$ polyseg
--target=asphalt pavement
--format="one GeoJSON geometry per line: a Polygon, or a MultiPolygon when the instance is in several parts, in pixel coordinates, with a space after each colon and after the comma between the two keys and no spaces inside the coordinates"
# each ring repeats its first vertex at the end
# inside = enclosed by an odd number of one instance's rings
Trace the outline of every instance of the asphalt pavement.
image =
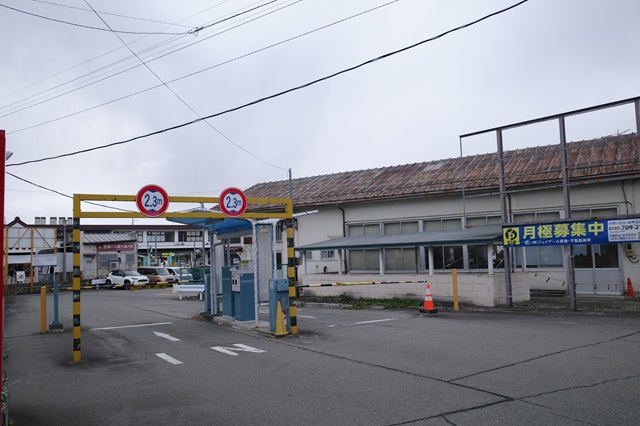
{"type": "MultiPolygon", "coordinates": [[[[40,295],[9,296],[5,303],[4,349],[8,357],[4,365],[10,397],[9,415],[16,425],[262,425],[266,424],[303,425],[452,425],[504,424],[513,425],[631,425],[640,422],[640,374],[637,369],[637,355],[640,344],[640,302],[621,298],[578,299],[579,311],[568,310],[567,298],[534,300],[528,305],[494,309],[466,307],[455,313],[445,305],[438,316],[425,316],[414,310],[353,310],[309,304],[298,307],[299,334],[277,339],[271,336],[265,323],[239,323],[218,316],[211,321],[202,320],[203,302],[193,299],[180,300],[168,290],[127,291],[89,290],[82,292],[82,361],[73,363],[72,304],[70,293],[60,294],[59,318],[65,331],[40,333],[40,295]]],[[[52,323],[52,295],[47,295],[47,324],[52,323]]],[[[262,322],[268,318],[268,307],[260,307],[262,322]]]]}

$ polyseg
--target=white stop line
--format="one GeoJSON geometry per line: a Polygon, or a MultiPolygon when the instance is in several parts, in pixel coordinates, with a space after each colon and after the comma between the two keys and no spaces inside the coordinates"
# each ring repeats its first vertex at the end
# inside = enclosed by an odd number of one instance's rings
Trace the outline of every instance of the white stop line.
{"type": "Polygon", "coordinates": [[[266,352],[266,351],[249,346],[242,344],[233,344],[234,348],[218,346],[212,347],[210,348],[216,351],[229,355],[234,356],[238,356],[238,352],[243,352],[262,353],[266,352]]]}

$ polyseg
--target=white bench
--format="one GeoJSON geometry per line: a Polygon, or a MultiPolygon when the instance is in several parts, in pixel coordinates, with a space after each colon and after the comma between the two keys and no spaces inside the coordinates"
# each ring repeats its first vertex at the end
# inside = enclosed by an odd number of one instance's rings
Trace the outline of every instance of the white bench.
{"type": "Polygon", "coordinates": [[[202,296],[205,290],[204,284],[188,284],[182,285],[174,284],[172,288],[172,293],[179,293],[179,299],[182,300],[182,294],[185,293],[187,294],[192,293],[197,293],[199,297],[199,300],[202,300],[202,296]]]}

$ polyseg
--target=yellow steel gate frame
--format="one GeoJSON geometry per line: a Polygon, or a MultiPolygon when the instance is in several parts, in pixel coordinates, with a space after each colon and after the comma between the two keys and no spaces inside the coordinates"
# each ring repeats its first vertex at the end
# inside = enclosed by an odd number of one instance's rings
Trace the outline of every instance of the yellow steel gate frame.
{"type": "MultiPolygon", "coordinates": [[[[290,311],[290,332],[297,335],[296,290],[297,282],[295,270],[295,263],[293,229],[293,209],[292,200],[288,198],[247,198],[247,205],[267,205],[271,208],[275,205],[284,205],[284,212],[246,212],[234,218],[241,219],[266,219],[271,218],[286,219],[286,226],[288,267],[287,274],[289,281],[290,311]]],[[[141,212],[130,211],[102,212],[81,211],[81,201],[136,202],[136,195],[81,194],[74,194],[73,201],[73,240],[74,246],[80,246],[80,218],[149,218],[141,212]]],[[[80,255],[79,250],[74,250],[73,259],[73,359],[76,363],[81,361],[81,334],[80,329],[81,323],[80,290],[81,286],[80,269],[80,255]]],[[[222,219],[229,218],[225,214],[212,211],[207,212],[167,212],[155,217],[160,218],[217,218],[222,219]]],[[[169,196],[169,203],[219,203],[219,197],[199,197],[169,196]]]]}

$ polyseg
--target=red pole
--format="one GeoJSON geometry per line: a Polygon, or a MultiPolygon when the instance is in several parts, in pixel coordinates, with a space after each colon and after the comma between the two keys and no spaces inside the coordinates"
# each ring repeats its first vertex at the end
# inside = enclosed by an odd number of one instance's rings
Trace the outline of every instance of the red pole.
{"type": "MultiPolygon", "coordinates": [[[[0,253],[2,256],[2,263],[3,265],[2,274],[0,274],[0,374],[3,374],[3,345],[4,313],[4,303],[5,285],[4,280],[5,274],[4,269],[9,266],[4,264],[5,257],[4,250],[5,243],[4,238],[4,215],[5,193],[5,175],[6,153],[6,144],[5,131],[0,129],[0,152],[4,158],[0,162],[0,247],[0,253]]],[[[0,402],[0,418],[3,414],[2,409],[2,405],[0,402]]],[[[4,388],[4,384],[0,384],[0,388],[4,388]]]]}

